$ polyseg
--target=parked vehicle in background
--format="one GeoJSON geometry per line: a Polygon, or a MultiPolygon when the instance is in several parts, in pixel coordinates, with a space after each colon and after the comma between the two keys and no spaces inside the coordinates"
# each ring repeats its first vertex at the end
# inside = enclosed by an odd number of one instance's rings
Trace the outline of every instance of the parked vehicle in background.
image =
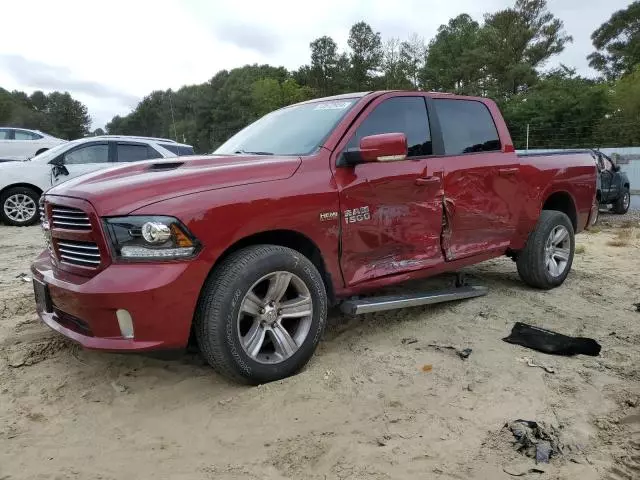
{"type": "Polygon", "coordinates": [[[67,142],[67,140],[60,139],[39,131],[20,128],[6,127],[0,127],[0,161],[17,160],[26,160],[44,152],[53,147],[67,142]]]}
{"type": "Polygon", "coordinates": [[[618,214],[625,214],[628,210],[631,202],[629,178],[611,158],[605,154],[597,150],[593,150],[597,160],[599,180],[598,199],[600,205],[612,205],[611,211],[618,214]]]}
{"type": "Polygon", "coordinates": [[[172,140],[159,138],[120,136],[96,136],[76,140],[58,145],[38,155],[29,161],[0,163],[0,220],[9,225],[24,226],[36,223],[39,217],[39,199],[41,194],[53,185],[57,185],[72,178],[100,169],[144,160],[160,158],[171,158],[179,155],[191,155],[195,152],[190,145],[179,144],[172,140]]]}
{"type": "Polygon", "coordinates": [[[516,155],[506,124],[495,103],[489,99],[433,93],[396,91],[351,94],[309,101],[272,112],[233,136],[210,156],[172,162],[147,161],[104,172],[96,172],[52,188],[44,196],[43,228],[50,246],[32,265],[38,315],[47,325],[88,348],[121,352],[183,348],[193,333],[206,360],[221,373],[240,382],[264,383],[294,374],[309,361],[325,329],[328,306],[342,302],[343,310],[358,313],[474,296],[476,287],[463,287],[466,297],[448,293],[436,299],[431,295],[357,299],[357,295],[409,280],[436,275],[507,254],[516,261],[520,277],[534,288],[549,289],[561,285],[569,273],[574,256],[574,234],[588,226],[595,196],[596,166],[590,153],[516,155]]]}

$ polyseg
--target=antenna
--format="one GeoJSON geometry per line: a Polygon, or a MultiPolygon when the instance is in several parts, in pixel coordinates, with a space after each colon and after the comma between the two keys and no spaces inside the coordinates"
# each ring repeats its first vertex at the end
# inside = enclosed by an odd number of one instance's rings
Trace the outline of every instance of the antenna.
{"type": "Polygon", "coordinates": [[[169,89],[169,100],[171,113],[173,126],[174,132],[174,137],[177,143],[178,140],[175,120],[173,107],[172,100],[172,91],[173,90],[169,89]]]}

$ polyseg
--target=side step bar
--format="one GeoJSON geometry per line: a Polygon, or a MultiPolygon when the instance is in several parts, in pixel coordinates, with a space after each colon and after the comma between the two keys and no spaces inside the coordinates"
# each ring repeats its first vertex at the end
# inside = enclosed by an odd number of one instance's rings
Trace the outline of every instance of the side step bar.
{"type": "Polygon", "coordinates": [[[365,298],[361,299],[347,300],[341,303],[340,307],[343,313],[354,315],[423,305],[432,304],[477,297],[486,295],[488,291],[487,287],[481,286],[465,286],[461,287],[451,288],[429,292],[423,292],[401,295],[394,295],[365,298]]]}

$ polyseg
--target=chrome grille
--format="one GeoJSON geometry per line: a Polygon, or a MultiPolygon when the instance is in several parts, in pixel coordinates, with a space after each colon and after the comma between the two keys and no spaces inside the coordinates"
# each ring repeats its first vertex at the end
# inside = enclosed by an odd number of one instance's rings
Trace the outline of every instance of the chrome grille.
{"type": "Polygon", "coordinates": [[[88,215],[82,210],[70,207],[64,207],[53,205],[51,208],[52,226],[56,228],[87,231],[91,230],[91,224],[88,215]]]}
{"type": "Polygon", "coordinates": [[[58,256],[61,262],[72,265],[97,268],[101,263],[99,247],[93,242],[86,242],[67,240],[58,240],[57,243],[58,256]]]}

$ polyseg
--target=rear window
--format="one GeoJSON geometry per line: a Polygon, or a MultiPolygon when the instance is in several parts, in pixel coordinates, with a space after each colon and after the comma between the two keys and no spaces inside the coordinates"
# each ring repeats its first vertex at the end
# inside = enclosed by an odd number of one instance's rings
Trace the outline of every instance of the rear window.
{"type": "Polygon", "coordinates": [[[178,156],[194,155],[195,153],[192,147],[190,147],[174,144],[158,144],[163,148],[173,153],[178,156]]]}
{"type": "Polygon", "coordinates": [[[434,99],[434,104],[442,131],[445,151],[446,155],[456,155],[470,153],[501,150],[501,146],[498,133],[490,113],[486,106],[481,102],[469,100],[434,99]]]}
{"type": "Polygon", "coordinates": [[[125,144],[119,143],[117,146],[117,162],[132,162],[146,160],[148,159],[161,158],[160,154],[152,148],[143,144],[125,144]]]}

